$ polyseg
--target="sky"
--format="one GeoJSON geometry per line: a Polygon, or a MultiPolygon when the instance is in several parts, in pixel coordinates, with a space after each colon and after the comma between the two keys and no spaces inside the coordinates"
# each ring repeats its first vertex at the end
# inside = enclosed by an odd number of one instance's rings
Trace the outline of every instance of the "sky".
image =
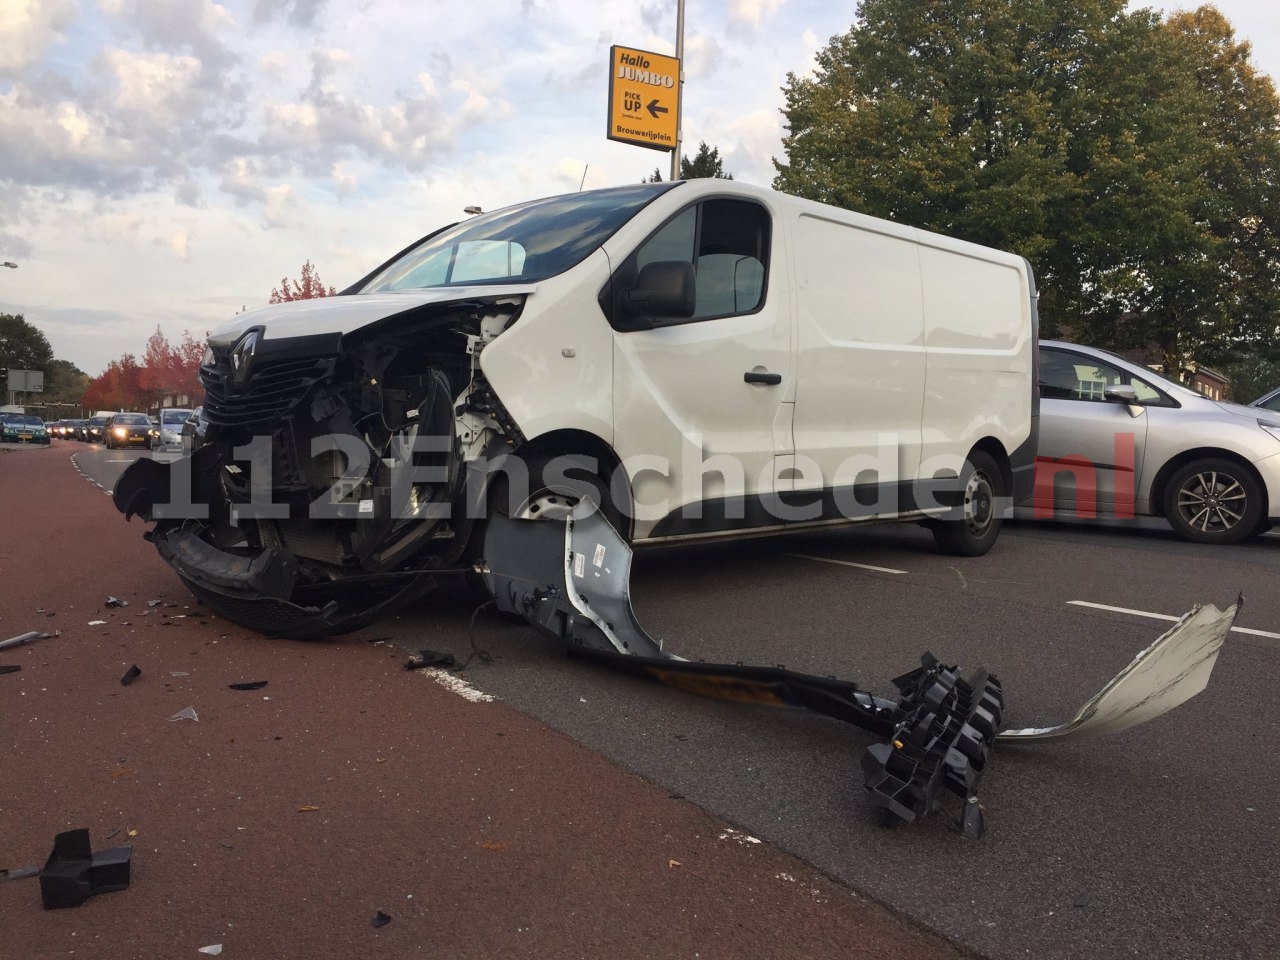
{"type": "MultiPolygon", "coordinates": [[[[475,0],[0,0],[0,261],[17,262],[18,269],[0,269],[0,312],[22,314],[49,338],[55,354],[94,376],[125,352],[140,355],[157,326],[174,343],[188,330],[199,340],[245,308],[261,307],[285,277],[296,278],[308,258],[326,283],[342,288],[418,237],[462,218],[469,204],[493,209],[529,198],[640,181],[658,168],[667,176],[670,154],[606,139],[611,44],[674,55],[677,0],[475,0]]],[[[856,0],[686,0],[682,129],[688,154],[704,139],[738,180],[768,186],[781,148],[785,76],[811,72],[815,53],[854,24],[856,0]]],[[[1215,4],[1252,48],[1255,68],[1280,79],[1280,18],[1273,0],[1220,0],[1215,4]]]]}

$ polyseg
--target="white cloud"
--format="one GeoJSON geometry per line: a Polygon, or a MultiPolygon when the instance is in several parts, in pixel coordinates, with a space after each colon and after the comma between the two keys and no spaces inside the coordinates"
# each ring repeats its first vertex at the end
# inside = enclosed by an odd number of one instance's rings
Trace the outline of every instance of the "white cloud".
{"type": "Polygon", "coordinates": [[[283,228],[289,226],[290,216],[296,207],[296,195],[293,187],[286,184],[269,187],[265,192],[264,209],[264,215],[265,223],[268,228],[283,228]]]}
{"type": "Polygon", "coordinates": [[[786,0],[729,0],[728,7],[731,20],[738,20],[748,23],[753,27],[758,29],[763,19],[775,13],[785,4],[786,0]]]}
{"type": "Polygon", "coordinates": [[[75,20],[78,11],[74,0],[5,0],[0,7],[0,78],[17,76],[40,60],[51,46],[62,39],[63,33],[75,20]]]}
{"type": "Polygon", "coordinates": [[[191,257],[189,234],[184,230],[179,230],[164,238],[157,237],[153,242],[156,246],[160,246],[170,251],[176,259],[190,263],[191,257]]]}
{"type": "Polygon", "coordinates": [[[339,197],[348,197],[355,193],[359,185],[359,178],[351,171],[351,164],[344,162],[339,162],[332,165],[331,178],[336,192],[339,197]]]}
{"type": "Polygon", "coordinates": [[[182,121],[198,105],[193,95],[201,75],[202,63],[193,56],[178,56],[162,53],[138,54],[116,49],[103,51],[103,61],[115,78],[118,87],[114,102],[116,108],[123,111],[133,111],[147,115],[152,123],[166,125],[182,121]]]}

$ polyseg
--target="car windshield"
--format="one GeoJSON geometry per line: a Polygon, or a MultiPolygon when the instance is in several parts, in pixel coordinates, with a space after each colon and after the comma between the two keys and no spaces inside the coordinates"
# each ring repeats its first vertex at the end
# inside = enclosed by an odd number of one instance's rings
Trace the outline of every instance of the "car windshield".
{"type": "Polygon", "coordinates": [[[379,271],[359,292],[370,293],[447,286],[537,281],[561,273],[582,261],[654,198],[681,181],[600,190],[530,201],[463,222],[435,234],[379,271]]]}
{"type": "Polygon", "coordinates": [[[179,424],[185,421],[191,414],[191,410],[179,409],[169,409],[161,411],[160,418],[162,424],[179,424]]]}
{"type": "Polygon", "coordinates": [[[31,415],[9,414],[7,418],[6,422],[12,425],[35,426],[43,426],[43,421],[36,417],[31,415]]]}
{"type": "Polygon", "coordinates": [[[150,420],[146,415],[138,414],[122,414],[115,417],[116,424],[141,425],[150,425],[150,420]]]}

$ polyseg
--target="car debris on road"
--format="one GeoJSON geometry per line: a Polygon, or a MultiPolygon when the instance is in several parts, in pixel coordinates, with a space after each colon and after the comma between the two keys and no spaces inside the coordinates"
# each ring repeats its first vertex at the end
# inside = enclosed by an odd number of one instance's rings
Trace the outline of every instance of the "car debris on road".
{"type": "Polygon", "coordinates": [[[569,653],[674,687],[718,699],[812,710],[886,738],[868,747],[862,759],[864,782],[874,804],[903,822],[916,822],[939,808],[946,792],[961,798],[960,828],[967,836],[979,837],[984,828],[977,790],[995,739],[1040,740],[1077,738],[1118,731],[1148,721],[1180,705],[1204,689],[1219,652],[1242,606],[1243,597],[1222,611],[1211,605],[1197,606],[1145,649],[1067,722],[1053,727],[999,732],[1004,708],[1003,691],[997,678],[983,669],[963,680],[958,669],[925,652],[919,667],[893,680],[900,694],[896,701],[873,696],[851,681],[798,673],[778,667],[692,662],[672,653],[643,630],[635,616],[628,593],[632,550],[602,515],[587,501],[562,520],[490,519],[485,549],[484,575],[500,612],[518,615],[543,634],[564,644],[569,653]]]}

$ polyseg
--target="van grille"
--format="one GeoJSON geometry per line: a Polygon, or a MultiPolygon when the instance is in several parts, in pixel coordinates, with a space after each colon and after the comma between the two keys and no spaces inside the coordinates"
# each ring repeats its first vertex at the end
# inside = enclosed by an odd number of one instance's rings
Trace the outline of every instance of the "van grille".
{"type": "Polygon", "coordinates": [[[273,360],[259,358],[255,362],[248,382],[242,390],[231,390],[228,370],[221,364],[212,369],[203,368],[200,373],[206,395],[203,414],[210,425],[221,427],[245,427],[269,422],[289,413],[316,383],[330,376],[334,368],[335,358],[320,358],[273,360]]]}

